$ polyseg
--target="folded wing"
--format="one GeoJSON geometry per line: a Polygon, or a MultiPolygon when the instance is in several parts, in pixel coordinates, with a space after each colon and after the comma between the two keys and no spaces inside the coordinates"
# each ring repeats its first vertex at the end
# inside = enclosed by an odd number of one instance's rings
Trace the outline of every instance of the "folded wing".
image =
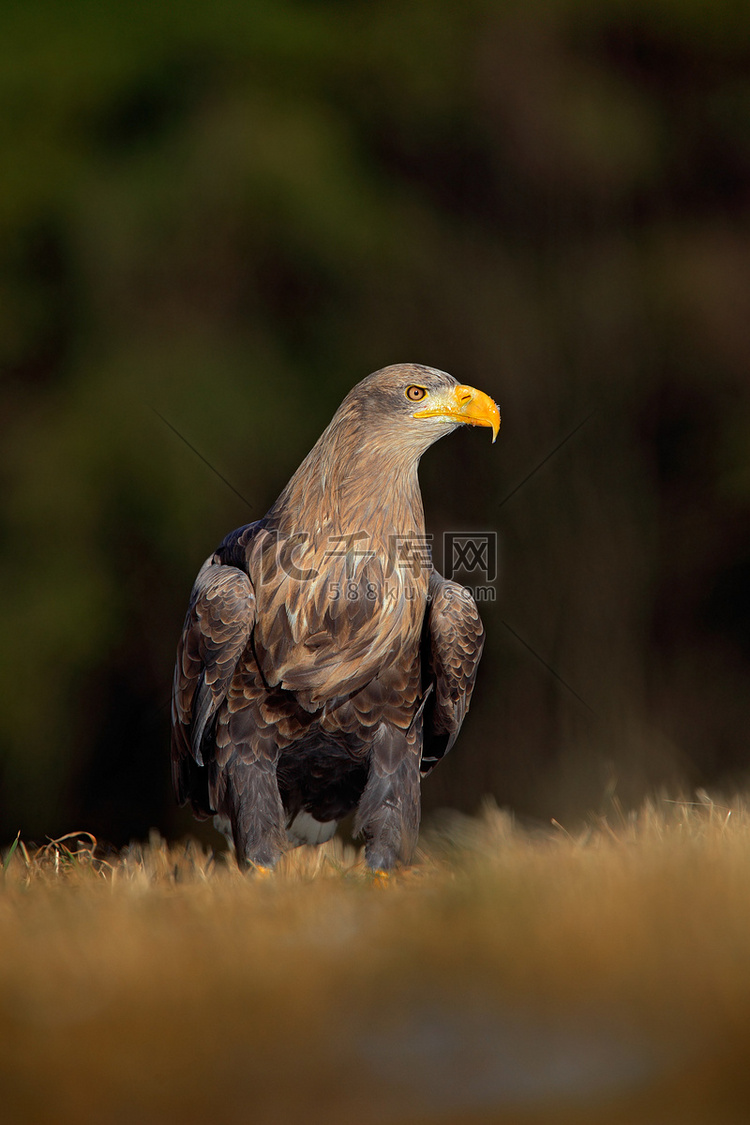
{"type": "Polygon", "coordinates": [[[425,695],[424,726],[424,744],[420,769],[423,775],[427,774],[453,746],[469,707],[484,643],[485,633],[474,599],[467,589],[433,571],[430,579],[428,608],[425,618],[422,641],[423,687],[425,695]]]}
{"type": "Polygon", "coordinates": [[[178,649],[174,676],[172,706],[172,767],[176,792],[181,803],[189,800],[199,815],[209,815],[211,808],[205,789],[204,771],[194,768],[205,765],[213,744],[212,733],[216,714],[225,698],[239,661],[249,641],[255,617],[255,598],[253,588],[247,574],[235,567],[220,564],[216,556],[211,556],[202,567],[194,585],[178,649]]]}

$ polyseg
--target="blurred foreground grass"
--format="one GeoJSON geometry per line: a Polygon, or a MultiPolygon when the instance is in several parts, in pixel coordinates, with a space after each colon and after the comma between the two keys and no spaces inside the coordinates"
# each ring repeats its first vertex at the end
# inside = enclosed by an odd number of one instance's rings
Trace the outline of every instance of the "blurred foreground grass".
{"type": "Polygon", "coordinates": [[[291,853],[273,877],[245,878],[226,860],[189,843],[175,848],[158,839],[104,858],[84,835],[51,843],[33,854],[19,841],[5,856],[0,885],[0,1085],[4,1122],[116,1123],[337,1121],[376,1122],[745,1122],[750,1093],[750,814],[740,801],[723,807],[706,798],[694,804],[662,802],[631,816],[600,818],[583,834],[526,831],[494,808],[478,820],[453,820],[424,840],[418,863],[380,889],[363,869],[358,852],[339,843],[291,853]]]}

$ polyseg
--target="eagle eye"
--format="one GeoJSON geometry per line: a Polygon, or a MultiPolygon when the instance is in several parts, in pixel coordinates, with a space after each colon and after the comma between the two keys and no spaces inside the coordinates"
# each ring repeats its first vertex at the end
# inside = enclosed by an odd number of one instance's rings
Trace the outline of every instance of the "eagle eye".
{"type": "Polygon", "coordinates": [[[411,385],[406,388],[405,394],[408,400],[412,402],[419,402],[427,396],[427,391],[424,387],[416,385],[411,385]]]}

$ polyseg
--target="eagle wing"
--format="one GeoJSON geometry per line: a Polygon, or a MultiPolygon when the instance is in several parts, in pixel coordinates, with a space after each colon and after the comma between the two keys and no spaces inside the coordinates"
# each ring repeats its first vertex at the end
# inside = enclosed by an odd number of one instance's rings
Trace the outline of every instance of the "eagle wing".
{"type": "Polygon", "coordinates": [[[428,774],[454,745],[469,707],[486,635],[475,602],[468,590],[457,583],[447,580],[433,570],[429,585],[429,602],[423,629],[422,644],[424,719],[424,744],[420,768],[423,775],[428,774]]]}
{"type": "Polygon", "coordinates": [[[239,661],[250,639],[255,617],[255,596],[248,574],[234,566],[221,564],[217,556],[212,554],[205,562],[196,579],[178,648],[174,677],[172,701],[172,764],[175,789],[181,804],[190,799],[196,812],[207,816],[212,809],[207,796],[202,791],[205,787],[204,771],[194,768],[205,764],[204,757],[212,743],[213,721],[226,696],[239,661]]]}

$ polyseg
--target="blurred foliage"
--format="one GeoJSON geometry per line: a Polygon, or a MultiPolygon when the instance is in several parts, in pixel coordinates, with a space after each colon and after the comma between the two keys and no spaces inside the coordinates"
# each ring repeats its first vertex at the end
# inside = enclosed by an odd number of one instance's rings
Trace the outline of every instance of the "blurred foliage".
{"type": "Polygon", "coordinates": [[[429,453],[422,468],[430,531],[493,528],[503,536],[498,603],[484,607],[490,637],[472,717],[457,750],[425,788],[425,803],[473,808],[484,792],[538,817],[591,807],[616,789],[625,801],[658,783],[741,781],[746,770],[750,690],[750,399],[750,23],[744,3],[673,0],[402,0],[377,4],[259,0],[145,4],[6,0],[0,10],[0,360],[3,370],[0,415],[0,578],[3,590],[0,835],[45,835],[76,826],[120,841],[149,829],[180,830],[167,785],[166,717],[173,651],[194,572],[228,529],[262,515],[351,385],[373,369],[406,359],[441,367],[496,396],[505,419],[497,449],[463,432],[429,453]],[[517,492],[505,497],[593,411],[592,417],[517,492]]]}

